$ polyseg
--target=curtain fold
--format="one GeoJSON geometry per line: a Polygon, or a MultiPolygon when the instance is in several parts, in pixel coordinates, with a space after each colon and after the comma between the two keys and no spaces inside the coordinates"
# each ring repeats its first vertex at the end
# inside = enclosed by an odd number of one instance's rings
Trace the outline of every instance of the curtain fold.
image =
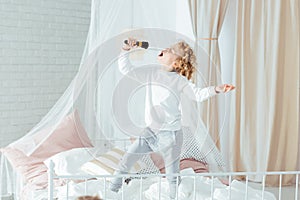
{"type": "MultiPolygon", "coordinates": [[[[299,142],[299,51],[299,3],[297,0],[257,1],[242,0],[237,2],[236,28],[235,53],[233,71],[233,79],[237,89],[231,102],[230,113],[230,126],[231,134],[229,134],[230,145],[230,150],[229,154],[232,155],[231,166],[231,170],[238,171],[290,171],[297,170],[297,161],[299,158],[299,152],[298,148],[299,142]]],[[[275,185],[279,184],[279,176],[269,176],[266,180],[268,185],[275,185]]],[[[283,176],[282,184],[286,185],[292,182],[294,177],[288,176],[283,176]]],[[[263,177],[257,176],[252,176],[250,180],[257,181],[261,181],[263,177]]]]}
{"type": "MultiPolygon", "coordinates": [[[[205,51],[207,55],[197,58],[198,63],[197,76],[195,82],[200,86],[217,85],[222,82],[221,77],[220,56],[219,51],[218,38],[220,34],[225,16],[228,4],[228,0],[213,0],[209,1],[203,0],[189,0],[189,5],[193,30],[196,41],[195,51],[199,50],[196,48],[201,48],[205,51]]],[[[219,121],[220,117],[218,113],[219,108],[221,104],[221,99],[217,98],[210,98],[207,102],[201,103],[200,107],[202,118],[208,129],[210,133],[214,139],[219,148],[219,135],[221,131],[221,126],[219,121]]]]}

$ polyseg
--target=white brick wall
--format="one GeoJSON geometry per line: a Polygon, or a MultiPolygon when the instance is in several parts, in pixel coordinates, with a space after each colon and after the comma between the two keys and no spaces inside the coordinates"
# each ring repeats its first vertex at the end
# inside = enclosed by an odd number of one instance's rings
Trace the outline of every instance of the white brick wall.
{"type": "Polygon", "coordinates": [[[42,118],[58,99],[71,81],[77,71],[83,50],[89,24],[90,16],[90,0],[0,0],[0,147],[8,144],[25,134],[42,118]]]}

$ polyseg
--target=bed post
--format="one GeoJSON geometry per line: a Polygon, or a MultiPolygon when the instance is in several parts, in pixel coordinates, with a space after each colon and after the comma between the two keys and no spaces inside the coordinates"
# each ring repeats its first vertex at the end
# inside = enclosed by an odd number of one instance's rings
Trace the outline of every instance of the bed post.
{"type": "Polygon", "coordinates": [[[53,180],[54,172],[53,174],[54,168],[54,164],[52,160],[51,159],[49,168],[48,173],[48,200],[53,200],[53,180]]]}

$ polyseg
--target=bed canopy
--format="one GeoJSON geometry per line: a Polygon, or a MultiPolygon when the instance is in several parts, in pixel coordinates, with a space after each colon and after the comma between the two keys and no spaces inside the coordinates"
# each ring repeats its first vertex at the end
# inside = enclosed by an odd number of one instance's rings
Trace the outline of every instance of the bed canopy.
{"type": "MultiPolygon", "coordinates": [[[[149,49],[138,49],[130,54],[130,58],[135,65],[143,66],[153,64],[157,64],[156,57],[159,51],[182,39],[193,47],[198,59],[198,68],[194,82],[199,86],[208,86],[217,82],[212,82],[206,74],[207,71],[214,71],[215,80],[221,80],[221,75],[218,69],[218,63],[214,63],[208,52],[212,50],[198,42],[193,32],[190,10],[186,2],[168,0],[162,1],[158,0],[146,1],[122,0],[92,0],[91,9],[91,20],[84,50],[78,72],[64,93],[47,114],[32,130],[23,137],[8,146],[18,149],[28,156],[34,154],[59,128],[66,117],[73,113],[78,118],[73,119],[77,133],[83,146],[89,142],[79,134],[83,129],[87,134],[93,146],[102,147],[106,151],[124,141],[128,144],[135,133],[128,133],[126,127],[130,126],[139,132],[144,126],[144,89],[143,85],[136,85],[126,80],[119,71],[117,65],[117,59],[124,41],[129,37],[133,37],[141,41],[149,41],[149,49]]],[[[183,117],[182,123],[185,128],[185,143],[182,156],[203,160],[209,164],[212,171],[225,170],[225,165],[207,127],[214,126],[215,120],[202,120],[201,112],[206,109],[207,104],[199,104],[182,97],[183,117]]],[[[2,156],[2,179],[8,176],[3,176],[8,164],[2,156]]],[[[225,98],[221,96],[215,97],[220,104],[224,104],[225,98]]]]}

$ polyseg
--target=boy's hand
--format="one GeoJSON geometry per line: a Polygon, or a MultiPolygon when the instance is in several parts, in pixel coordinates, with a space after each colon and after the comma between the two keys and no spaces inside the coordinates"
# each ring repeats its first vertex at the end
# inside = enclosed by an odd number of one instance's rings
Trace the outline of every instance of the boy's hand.
{"type": "Polygon", "coordinates": [[[132,49],[137,47],[136,43],[136,39],[132,38],[128,38],[127,41],[126,45],[124,42],[122,49],[126,51],[128,51],[132,49]]]}
{"type": "Polygon", "coordinates": [[[236,86],[234,86],[230,84],[225,84],[217,86],[215,88],[216,93],[226,93],[236,88],[234,87],[236,86]]]}

